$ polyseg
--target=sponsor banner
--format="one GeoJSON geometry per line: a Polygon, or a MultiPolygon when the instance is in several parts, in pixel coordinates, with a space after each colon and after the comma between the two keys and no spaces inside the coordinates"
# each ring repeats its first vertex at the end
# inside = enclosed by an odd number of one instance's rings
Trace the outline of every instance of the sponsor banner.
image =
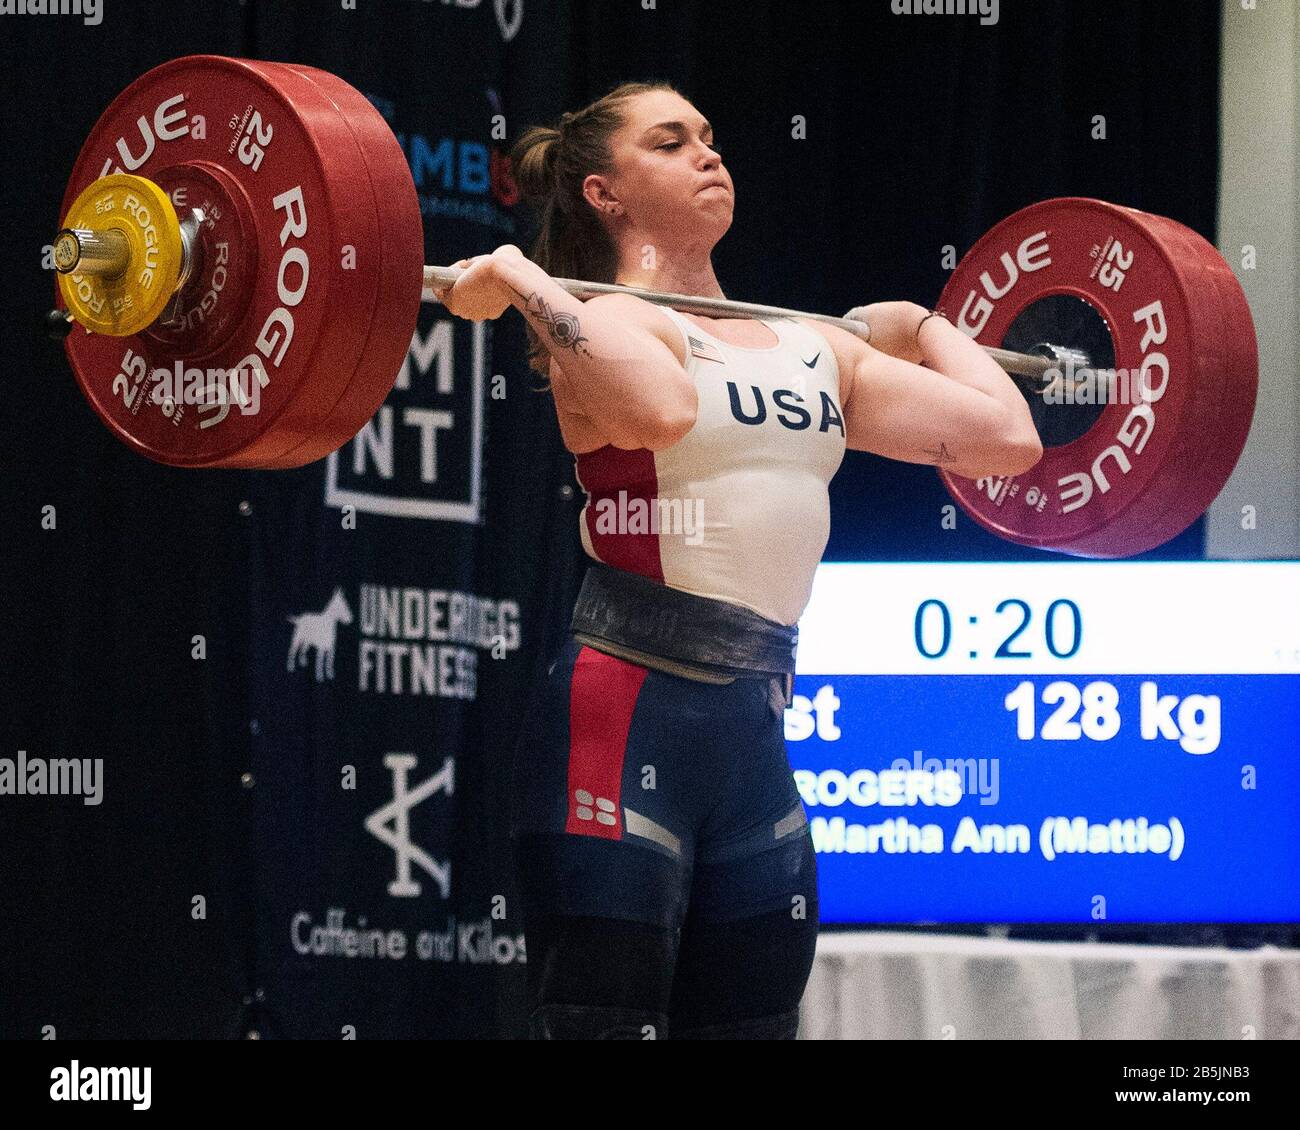
{"type": "MultiPolygon", "coordinates": [[[[513,743],[543,642],[531,629],[548,607],[546,544],[558,507],[576,535],[571,498],[556,493],[554,469],[563,457],[550,400],[531,391],[520,324],[471,324],[427,303],[387,400],[356,438],[317,464],[286,475],[256,477],[252,498],[252,759],[247,787],[255,814],[258,883],[258,978],[264,1034],[319,1038],[486,1037],[518,1034],[507,1026],[522,1017],[525,944],[508,849],[508,785],[513,743]]],[[[384,20],[393,58],[359,60],[344,17],[333,17],[311,64],[335,72],[362,91],[382,113],[407,157],[420,201],[428,263],[440,263],[527,240],[506,153],[517,127],[557,112],[523,90],[511,106],[490,77],[504,72],[502,52],[525,49],[530,25],[526,3],[485,1],[480,7],[388,4],[365,17],[384,20]],[[399,43],[419,49],[397,56],[399,43]]],[[[261,52],[272,59],[304,54],[289,33],[268,20],[261,52]]],[[[534,89],[563,88],[554,60],[547,60],[534,89]]]]}

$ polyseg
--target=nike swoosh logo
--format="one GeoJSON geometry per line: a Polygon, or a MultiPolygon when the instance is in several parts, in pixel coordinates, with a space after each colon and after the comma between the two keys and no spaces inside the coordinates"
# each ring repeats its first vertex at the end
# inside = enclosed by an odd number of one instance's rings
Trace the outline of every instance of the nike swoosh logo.
{"type": "Polygon", "coordinates": [[[807,361],[802,362],[811,369],[815,367],[820,357],[820,351],[814,358],[811,362],[807,361]]]}

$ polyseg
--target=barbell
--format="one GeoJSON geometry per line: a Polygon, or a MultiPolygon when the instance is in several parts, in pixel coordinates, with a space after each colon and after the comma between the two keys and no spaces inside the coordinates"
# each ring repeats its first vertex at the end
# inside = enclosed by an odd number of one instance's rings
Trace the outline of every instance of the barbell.
{"type": "MultiPolygon", "coordinates": [[[[299,65],[194,55],[165,63],[136,79],[103,113],[81,150],[69,181],[52,255],[65,319],[87,332],[67,334],[66,349],[79,386],[112,433],[155,461],[183,467],[289,468],[320,460],[355,436],[382,405],[410,348],[420,303],[460,276],[458,268],[426,266],[419,200],[404,153],[385,121],[364,96],[333,74],[299,65]]],[[[970,480],[939,471],[953,497],[979,524],[1014,542],[1089,556],[1124,556],[1151,548],[1186,528],[1221,490],[1243,447],[1253,412],[1257,371],[1254,329],[1243,292],[1223,258],[1200,236],[1174,221],[1099,201],[1065,198],[1023,208],[982,237],[954,270],[938,306],[1021,383],[1045,444],[1045,458],[1024,476],[970,480]]],[[[558,278],[576,298],[625,292],[690,313],[719,317],[806,318],[840,326],[870,341],[866,322],[763,305],[558,278]]]]}

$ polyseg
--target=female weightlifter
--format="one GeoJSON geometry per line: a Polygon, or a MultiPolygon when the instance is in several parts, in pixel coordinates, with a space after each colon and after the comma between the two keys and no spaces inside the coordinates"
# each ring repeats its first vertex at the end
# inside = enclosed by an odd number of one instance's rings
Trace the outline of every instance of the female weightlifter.
{"type": "Polygon", "coordinates": [[[526,936],[531,1037],[794,1039],[818,929],[817,862],[785,749],[783,723],[792,685],[797,629],[830,528],[827,486],[848,447],[975,477],[1026,472],[1043,453],[1026,404],[1013,382],[974,342],[940,316],[905,301],[868,305],[871,345],[840,328],[802,319],[760,321],[689,316],[623,293],[578,300],[553,281],[564,276],[722,298],[710,255],[733,221],[734,189],[705,118],[670,85],[625,84],[551,128],[527,130],[513,150],[515,175],[542,218],[530,259],[512,245],[457,264],[468,269],[438,297],[458,316],[481,321],[516,307],[529,324],[530,364],[550,382],[561,432],[587,497],[579,528],[589,566],[566,639],[533,701],[516,750],[512,832],[526,936]]]}

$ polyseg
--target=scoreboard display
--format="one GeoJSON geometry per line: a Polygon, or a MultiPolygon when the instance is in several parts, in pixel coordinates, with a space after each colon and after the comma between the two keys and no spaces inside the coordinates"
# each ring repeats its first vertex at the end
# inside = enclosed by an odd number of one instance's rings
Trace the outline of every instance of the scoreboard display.
{"type": "Polygon", "coordinates": [[[817,852],[823,923],[1272,923],[1300,921],[1300,562],[1106,563],[823,564],[801,623],[794,696],[785,718],[787,746],[817,852]]]}

